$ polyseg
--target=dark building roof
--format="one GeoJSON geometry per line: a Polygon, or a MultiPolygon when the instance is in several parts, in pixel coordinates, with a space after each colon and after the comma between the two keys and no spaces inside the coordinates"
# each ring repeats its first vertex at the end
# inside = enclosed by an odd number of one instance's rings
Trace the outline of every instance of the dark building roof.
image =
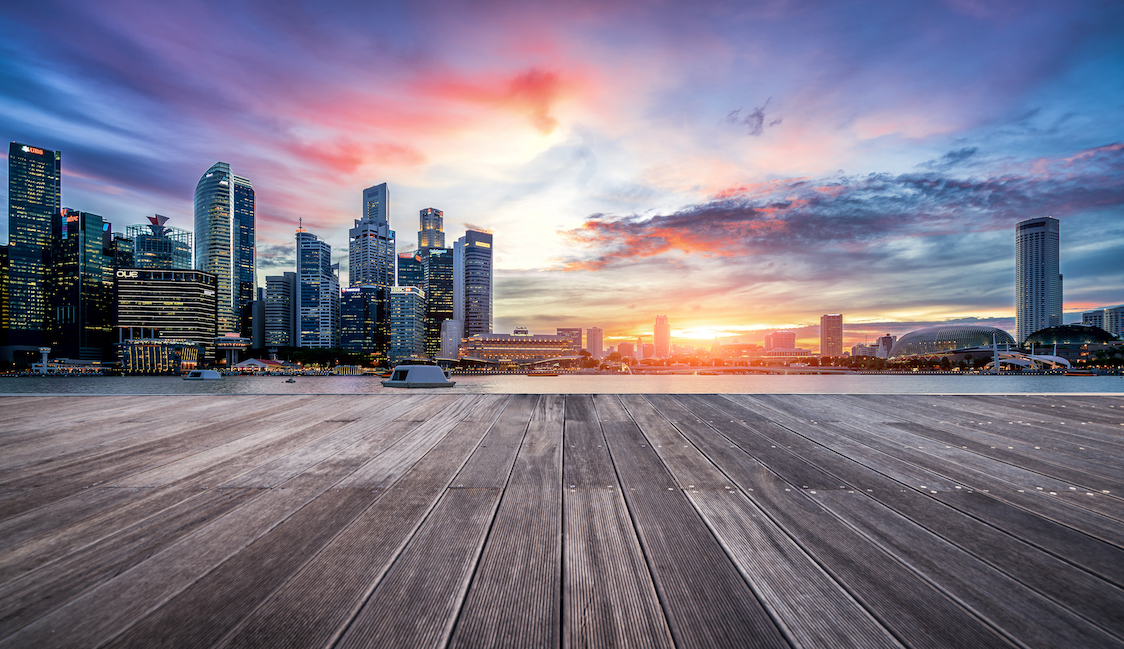
{"type": "Polygon", "coordinates": [[[1024,344],[1046,345],[1059,344],[1078,344],[1101,343],[1117,340],[1116,336],[1105,330],[1096,326],[1077,324],[1068,324],[1040,330],[1029,335],[1024,344]]]}

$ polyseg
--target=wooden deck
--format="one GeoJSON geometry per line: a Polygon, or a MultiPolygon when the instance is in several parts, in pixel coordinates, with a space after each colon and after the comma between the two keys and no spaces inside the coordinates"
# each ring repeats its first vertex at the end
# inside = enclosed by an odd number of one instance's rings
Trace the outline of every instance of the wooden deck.
{"type": "Polygon", "coordinates": [[[1124,397],[1055,396],[795,395],[458,395],[427,392],[358,396],[6,397],[0,405],[0,647],[972,647],[1124,647],[1124,397]]]}

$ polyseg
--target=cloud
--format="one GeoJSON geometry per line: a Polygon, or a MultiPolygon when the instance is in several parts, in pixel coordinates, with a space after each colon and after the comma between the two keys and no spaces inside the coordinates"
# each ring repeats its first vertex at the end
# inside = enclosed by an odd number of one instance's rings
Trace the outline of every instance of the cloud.
{"type": "Polygon", "coordinates": [[[975,158],[978,152],[978,147],[967,147],[954,151],[950,151],[940,158],[936,160],[932,160],[922,163],[918,166],[923,168],[936,170],[947,171],[955,167],[967,164],[971,159],[975,158]]]}
{"type": "MultiPolygon", "coordinates": [[[[750,112],[743,117],[740,108],[729,112],[724,120],[730,124],[741,124],[748,128],[748,135],[760,137],[764,132],[766,127],[766,121],[765,109],[771,100],[770,96],[762,106],[756,107],[750,112]]],[[[778,125],[782,123],[784,117],[778,117],[773,119],[768,122],[767,126],[770,127],[778,125]]]]}
{"type": "MultiPolygon", "coordinates": [[[[892,175],[843,176],[813,181],[801,178],[739,186],[718,193],[716,199],[667,214],[616,216],[594,213],[579,227],[561,233],[572,242],[591,251],[563,260],[561,268],[572,271],[591,270],[634,263],[638,259],[679,254],[726,257],[767,254],[812,254],[826,247],[842,250],[859,250],[873,242],[902,238],[931,237],[1006,229],[1017,221],[1039,214],[1067,215],[1089,210],[1124,206],[1124,145],[1117,143],[1082,151],[1066,158],[1032,160],[1017,173],[981,178],[962,178],[938,171],[892,175]]],[[[977,154],[970,149],[951,153],[952,160],[965,160],[977,154]]]]}

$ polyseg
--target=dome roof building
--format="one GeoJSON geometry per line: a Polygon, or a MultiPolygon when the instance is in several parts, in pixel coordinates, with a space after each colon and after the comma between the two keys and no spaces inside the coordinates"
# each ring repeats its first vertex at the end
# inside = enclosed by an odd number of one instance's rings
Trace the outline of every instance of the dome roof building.
{"type": "Polygon", "coordinates": [[[1043,329],[1029,335],[1025,341],[1025,345],[1082,344],[1096,344],[1109,342],[1117,340],[1116,336],[1105,330],[1095,326],[1075,324],[1067,324],[1043,329]]]}
{"type": "Polygon", "coordinates": [[[991,346],[994,338],[996,343],[1014,345],[1015,341],[1009,333],[999,328],[981,325],[938,325],[912,331],[900,337],[891,349],[890,358],[898,358],[917,355],[938,354],[960,349],[968,349],[991,346]]]}

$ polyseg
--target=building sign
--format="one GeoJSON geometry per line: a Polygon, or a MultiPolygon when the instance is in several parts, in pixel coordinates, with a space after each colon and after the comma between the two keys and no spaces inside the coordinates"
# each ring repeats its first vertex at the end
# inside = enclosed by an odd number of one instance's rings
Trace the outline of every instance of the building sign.
{"type": "Polygon", "coordinates": [[[34,147],[26,146],[22,146],[22,151],[26,153],[32,153],[38,155],[44,155],[44,150],[34,147]]]}
{"type": "Polygon", "coordinates": [[[116,270],[116,277],[121,278],[127,278],[134,279],[139,277],[139,271],[131,270],[116,270]]]}

